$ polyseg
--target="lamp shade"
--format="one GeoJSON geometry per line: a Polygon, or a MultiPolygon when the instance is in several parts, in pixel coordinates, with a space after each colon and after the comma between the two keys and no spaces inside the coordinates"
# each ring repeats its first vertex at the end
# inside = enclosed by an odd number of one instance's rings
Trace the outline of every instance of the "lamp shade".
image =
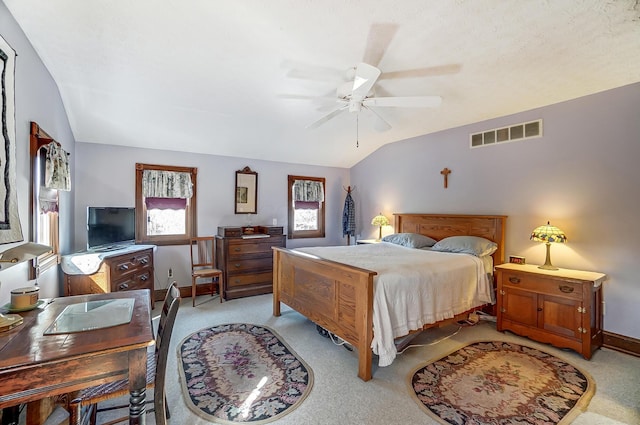
{"type": "Polygon", "coordinates": [[[547,224],[539,226],[533,230],[531,234],[530,239],[536,241],[554,243],[564,243],[567,241],[567,237],[563,231],[547,222],[547,224]]]}
{"type": "Polygon", "coordinates": [[[390,224],[389,220],[381,213],[379,215],[375,216],[372,220],[371,224],[377,226],[379,226],[379,230],[378,237],[375,241],[380,241],[382,237],[381,235],[382,233],[382,226],[386,226],[390,224]]]}
{"type": "Polygon", "coordinates": [[[546,225],[539,226],[532,231],[530,239],[536,241],[545,242],[546,248],[546,259],[544,264],[538,267],[547,270],[558,270],[558,268],[552,265],[550,257],[550,247],[551,243],[564,243],[567,241],[567,237],[563,231],[547,222],[546,225]]]}
{"type": "Polygon", "coordinates": [[[387,217],[386,217],[380,213],[379,215],[375,216],[372,220],[371,224],[377,226],[386,226],[390,224],[390,223],[387,217]]]}
{"type": "Polygon", "coordinates": [[[0,253],[0,270],[3,270],[11,266],[37,257],[53,250],[50,246],[29,242],[6,250],[0,253]]]}

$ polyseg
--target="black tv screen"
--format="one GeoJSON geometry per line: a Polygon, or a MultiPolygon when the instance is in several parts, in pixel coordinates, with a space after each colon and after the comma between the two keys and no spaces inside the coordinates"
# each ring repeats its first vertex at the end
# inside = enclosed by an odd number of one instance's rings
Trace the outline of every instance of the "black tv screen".
{"type": "Polygon", "coordinates": [[[135,241],[135,208],[131,207],[87,207],[87,249],[117,249],[124,245],[130,244],[135,241]]]}

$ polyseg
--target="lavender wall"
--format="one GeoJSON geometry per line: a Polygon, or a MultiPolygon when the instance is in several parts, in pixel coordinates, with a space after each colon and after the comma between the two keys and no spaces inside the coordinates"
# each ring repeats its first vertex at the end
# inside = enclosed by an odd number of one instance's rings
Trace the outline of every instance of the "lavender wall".
{"type": "Polygon", "coordinates": [[[529,240],[530,231],[549,220],[567,233],[567,245],[555,244],[551,247],[552,261],[558,267],[604,272],[609,276],[604,288],[606,304],[605,330],[640,339],[638,304],[640,300],[640,263],[637,258],[640,247],[640,232],[638,186],[640,179],[640,83],[530,111],[386,145],[359,163],[351,169],[351,182],[356,188],[360,224],[358,231],[363,238],[375,236],[375,229],[366,223],[381,210],[389,217],[395,212],[501,214],[507,215],[506,254],[525,256],[528,263],[544,263],[544,245],[529,240]],[[543,118],[544,136],[540,138],[473,149],[469,149],[469,134],[543,118]],[[450,168],[449,189],[444,189],[440,169],[450,168]]]}
{"type": "MultiPolygon", "coordinates": [[[[7,9],[4,3],[0,2],[0,35],[17,51],[15,78],[16,158],[17,190],[19,213],[25,242],[29,240],[31,227],[30,212],[30,171],[29,144],[30,122],[35,121],[61,144],[74,158],[74,140],[60,95],[56,84],[20,28],[7,9]]],[[[10,301],[10,290],[30,285],[35,282],[28,282],[28,267],[26,262],[0,272],[0,306],[10,301]]],[[[70,228],[73,217],[73,192],[61,192],[60,197],[60,242],[62,250],[68,250],[70,246],[70,228]]],[[[51,297],[59,294],[59,274],[57,269],[52,269],[43,274],[38,280],[41,297],[51,297]]],[[[0,245],[0,252],[18,244],[0,245]]],[[[72,176],[72,187],[76,183],[72,176]]]]}
{"type": "MultiPolygon", "coordinates": [[[[76,175],[78,183],[75,192],[75,207],[74,248],[79,251],[86,247],[86,206],[135,206],[135,162],[141,163],[198,167],[198,235],[216,235],[218,225],[271,225],[274,218],[278,224],[287,227],[287,175],[326,177],[326,192],[326,238],[318,239],[288,240],[287,247],[347,244],[341,233],[342,207],[346,193],[342,188],[349,185],[349,169],[321,167],[229,157],[83,143],[76,143],[76,175]],[[235,171],[248,166],[258,173],[258,215],[234,215],[235,171]]],[[[158,246],[155,257],[157,288],[165,288],[168,282],[167,270],[173,268],[175,279],[182,285],[190,285],[190,263],[188,246],[158,246]]]]}
{"type": "MultiPolygon", "coordinates": [[[[36,121],[72,154],[72,192],[60,194],[61,248],[64,253],[82,249],[86,243],[85,210],[87,205],[134,205],[134,162],[196,166],[199,170],[199,234],[212,234],[218,225],[243,224],[247,217],[233,215],[234,171],[248,165],[259,173],[259,213],[252,224],[271,223],[273,217],[286,226],[286,174],[321,176],[327,177],[327,239],[288,241],[289,247],[313,244],[345,244],[340,228],[345,185],[352,184],[358,215],[358,232],[362,238],[374,237],[376,229],[368,223],[380,210],[390,217],[393,212],[491,213],[508,215],[506,254],[524,255],[529,263],[544,262],[544,247],[527,239],[531,229],[549,220],[568,233],[569,244],[552,246],[552,259],[556,266],[604,272],[610,277],[605,284],[606,313],[605,330],[640,339],[636,304],[640,299],[640,262],[636,261],[640,228],[636,215],[640,205],[637,186],[640,172],[635,162],[640,158],[640,83],[556,105],[386,145],[349,170],[173,152],[75,143],[57,86],[4,4],[0,1],[0,33],[18,53],[16,74],[17,172],[18,203],[24,235],[29,238],[29,166],[28,147],[29,121],[36,121]],[[470,150],[468,146],[470,133],[540,118],[544,119],[544,138],[470,150]],[[450,167],[449,188],[444,190],[440,169],[450,167]]],[[[187,247],[160,247],[156,255],[158,288],[166,285],[166,270],[172,266],[179,281],[189,282],[187,247]]],[[[10,290],[28,283],[25,263],[1,272],[0,306],[8,301],[10,290]]],[[[58,295],[58,272],[53,270],[38,279],[43,297],[58,295]]]]}

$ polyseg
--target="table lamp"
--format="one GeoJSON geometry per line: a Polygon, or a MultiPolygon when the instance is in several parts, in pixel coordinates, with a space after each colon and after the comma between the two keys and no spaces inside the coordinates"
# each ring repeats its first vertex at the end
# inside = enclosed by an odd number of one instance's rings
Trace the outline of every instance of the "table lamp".
{"type": "Polygon", "coordinates": [[[0,271],[17,264],[37,257],[48,252],[52,251],[53,248],[47,245],[38,244],[31,242],[30,242],[10,248],[0,253],[0,271]]]}
{"type": "Polygon", "coordinates": [[[551,243],[564,243],[567,241],[567,237],[563,231],[547,222],[547,224],[538,227],[533,230],[530,237],[531,240],[545,242],[546,246],[546,259],[544,265],[539,266],[539,268],[547,270],[557,270],[559,269],[551,264],[550,255],[550,247],[551,243]]]}
{"type": "Polygon", "coordinates": [[[379,226],[379,232],[378,237],[375,241],[380,241],[382,237],[381,234],[382,230],[382,226],[386,226],[390,224],[389,220],[381,213],[378,214],[380,215],[375,216],[372,220],[371,224],[377,226],[379,226]]]}

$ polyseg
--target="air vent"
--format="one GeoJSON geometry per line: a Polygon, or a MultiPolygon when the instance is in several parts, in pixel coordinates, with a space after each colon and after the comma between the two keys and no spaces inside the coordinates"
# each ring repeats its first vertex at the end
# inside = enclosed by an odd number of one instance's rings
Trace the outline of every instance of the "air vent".
{"type": "Polygon", "coordinates": [[[470,135],[470,147],[473,148],[498,144],[503,143],[523,140],[540,137],[542,136],[542,119],[534,121],[512,125],[508,127],[494,129],[470,135]]]}

